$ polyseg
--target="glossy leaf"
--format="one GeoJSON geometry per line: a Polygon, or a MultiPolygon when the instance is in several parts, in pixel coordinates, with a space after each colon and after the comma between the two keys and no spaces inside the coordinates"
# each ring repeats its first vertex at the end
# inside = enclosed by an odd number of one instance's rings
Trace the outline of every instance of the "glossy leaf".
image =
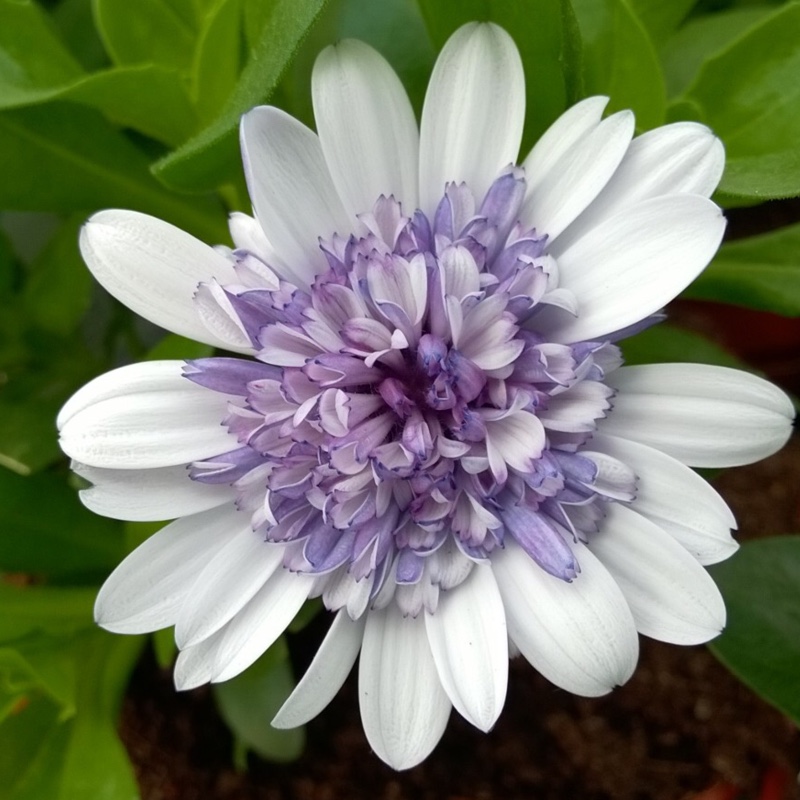
{"type": "Polygon", "coordinates": [[[676,30],[696,4],[696,0],[670,0],[666,2],[662,0],[630,0],[630,6],[648,32],[655,46],[659,48],[666,38],[676,30]]]}
{"type": "Polygon", "coordinates": [[[438,51],[452,32],[461,25],[472,20],[492,21],[505,28],[514,39],[519,49],[525,69],[526,89],[526,124],[522,148],[523,156],[549,125],[576,97],[579,78],[577,52],[580,48],[574,26],[570,24],[572,11],[569,2],[549,0],[470,0],[456,4],[442,3],[438,0],[420,0],[420,7],[438,51]]]}
{"type": "Polygon", "coordinates": [[[800,316],[800,223],[765,234],[725,244],[710,265],[688,289],[684,295],[693,298],[719,301],[794,317],[800,316]]]}
{"type": "Polygon", "coordinates": [[[214,694],[222,716],[241,745],[266,759],[274,761],[289,761],[298,757],[302,751],[305,740],[305,732],[303,728],[280,730],[271,727],[270,722],[294,687],[294,681],[284,639],[279,639],[258,661],[237,677],[224,683],[213,685],[214,694]]]}
{"type": "Polygon", "coordinates": [[[301,42],[325,5],[326,0],[278,0],[262,32],[261,38],[253,49],[236,85],[224,107],[213,122],[176,151],[156,164],[153,171],[165,183],[176,188],[195,190],[208,190],[228,182],[241,171],[237,132],[240,117],[244,112],[268,99],[301,42]]]}
{"type": "Polygon", "coordinates": [[[800,696],[797,691],[797,680],[800,673],[800,543],[800,536],[784,536],[748,542],[729,560],[711,568],[712,575],[722,591],[728,611],[728,624],[722,635],[711,643],[711,650],[728,668],[762,697],[800,725],[800,696]]]}
{"type": "Polygon", "coordinates": [[[800,73],[800,4],[790,3],[780,8],[704,64],[695,79],[686,91],[685,98],[699,110],[702,120],[711,126],[726,145],[727,163],[720,189],[722,193],[759,200],[800,195],[800,83],[796,78],[800,73]]]}
{"type": "Polygon", "coordinates": [[[632,109],[636,115],[637,127],[643,131],[663,124],[666,104],[664,81],[657,55],[644,26],[624,0],[572,0],[583,39],[584,89],[586,95],[605,94],[611,98],[609,110],[632,109]]]}

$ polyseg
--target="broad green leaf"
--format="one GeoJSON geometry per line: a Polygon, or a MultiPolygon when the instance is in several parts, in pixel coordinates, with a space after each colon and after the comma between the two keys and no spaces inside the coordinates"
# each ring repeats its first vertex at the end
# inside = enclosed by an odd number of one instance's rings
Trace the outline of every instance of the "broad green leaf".
{"type": "Polygon", "coordinates": [[[38,5],[30,0],[0,0],[0,96],[4,105],[14,103],[16,98],[29,92],[69,82],[81,76],[83,70],[58,39],[47,16],[38,5]]]}
{"type": "Polygon", "coordinates": [[[325,5],[326,0],[277,0],[259,41],[253,49],[234,89],[218,117],[207,127],[181,147],[155,165],[154,173],[167,185],[190,190],[210,190],[241,175],[241,170],[237,131],[240,117],[244,112],[268,99],[297,49],[325,5]]]}
{"type": "Polygon", "coordinates": [[[637,127],[643,131],[662,124],[665,117],[666,97],[663,77],[658,59],[646,30],[625,0],[572,0],[583,40],[584,87],[586,95],[605,94],[611,98],[608,110],[632,109],[636,115],[637,127]]]}
{"type": "MultiPolygon", "coordinates": [[[[19,475],[29,476],[63,457],[58,445],[53,421],[63,401],[61,398],[39,399],[35,401],[11,401],[0,394],[0,490],[2,489],[3,469],[11,470],[19,475]]],[[[4,544],[0,543],[0,554],[4,553],[4,544]]],[[[0,522],[4,518],[0,510],[0,522]]]]}
{"type": "Polygon", "coordinates": [[[211,241],[227,239],[225,218],[216,204],[206,200],[177,197],[164,189],[149,173],[147,159],[124,137],[116,131],[97,113],[79,106],[62,103],[49,103],[44,105],[3,112],[0,116],[0,169],[4,177],[0,184],[0,207],[19,210],[69,212],[109,207],[131,208],[158,216],[211,241]]]}
{"type": "Polygon", "coordinates": [[[723,593],[728,611],[727,625],[721,636],[710,644],[711,650],[729,669],[763,698],[774,705],[796,723],[800,725],[800,693],[796,690],[800,670],[800,536],[783,536],[746,542],[731,559],[710,568],[711,574],[723,593]]]}
{"type": "Polygon", "coordinates": [[[725,244],[709,266],[683,294],[688,297],[719,301],[794,317],[800,316],[800,223],[765,234],[725,244]]]}
{"type": "Polygon", "coordinates": [[[723,348],[699,334],[667,324],[659,324],[621,342],[626,364],[668,363],[685,361],[739,368],[743,368],[743,363],[723,348]]]}
{"type": "Polygon", "coordinates": [[[454,5],[442,3],[437,0],[418,0],[437,50],[441,47],[452,32],[464,23],[474,20],[495,22],[510,33],[519,48],[525,70],[526,88],[526,124],[521,156],[525,155],[527,150],[574,98],[570,96],[570,88],[577,80],[575,54],[574,28],[570,24],[571,8],[569,3],[550,0],[471,0],[454,5]]]}
{"type": "Polygon", "coordinates": [[[694,18],[689,21],[671,38],[667,41],[661,52],[668,96],[675,97],[688,87],[701,67],[707,60],[727,47],[736,39],[771,13],[771,7],[756,7],[738,8],[694,18]]]}
{"type": "Polygon", "coordinates": [[[654,44],[658,48],[669,35],[674,32],[689,13],[695,4],[696,0],[646,0],[630,0],[630,5],[648,32],[654,44]]]}
{"type": "Polygon", "coordinates": [[[303,728],[280,730],[271,727],[270,722],[294,687],[294,681],[288,659],[288,653],[284,640],[280,638],[262,657],[244,672],[232,680],[211,687],[223,718],[231,729],[237,742],[264,758],[273,761],[291,761],[302,753],[305,741],[305,732],[303,728]]]}
{"type": "Polygon", "coordinates": [[[215,119],[233,91],[240,72],[241,0],[220,0],[207,16],[197,42],[193,65],[193,95],[198,114],[203,124],[208,124],[215,119]]]}
{"type": "Polygon", "coordinates": [[[97,588],[63,588],[35,586],[18,587],[0,582],[0,641],[9,642],[37,633],[47,633],[57,636],[65,636],[94,626],[92,611],[97,588]]]}
{"type": "Polygon", "coordinates": [[[718,54],[707,60],[684,95],[700,110],[702,120],[711,126],[726,145],[727,163],[720,190],[726,194],[759,200],[800,195],[800,85],[800,3],[791,3],[778,9],[718,54]]]}
{"type": "Polygon", "coordinates": [[[95,26],[92,11],[92,0],[61,0],[51,11],[51,17],[64,42],[83,68],[92,71],[108,66],[109,60],[95,26]]]}
{"type": "Polygon", "coordinates": [[[30,477],[22,477],[7,470],[0,470],[0,570],[47,575],[52,578],[105,574],[125,554],[121,525],[117,522],[91,513],[81,505],[76,493],[55,475],[43,473],[30,477]]]}
{"type": "Polygon", "coordinates": [[[199,343],[176,334],[168,334],[145,354],[145,360],[176,360],[201,358],[211,356],[215,350],[212,346],[199,343]]]}
{"type": "Polygon", "coordinates": [[[176,68],[189,69],[193,57],[195,33],[185,20],[167,3],[157,0],[136,0],[135,4],[128,0],[94,0],[94,10],[96,25],[109,55],[116,64],[127,65],[152,63],[176,68]]]}

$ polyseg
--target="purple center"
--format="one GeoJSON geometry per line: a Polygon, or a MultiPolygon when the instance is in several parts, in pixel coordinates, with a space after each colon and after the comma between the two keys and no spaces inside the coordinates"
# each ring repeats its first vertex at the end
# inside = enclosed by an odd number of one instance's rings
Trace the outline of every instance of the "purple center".
{"type": "Polygon", "coordinates": [[[225,358],[200,359],[186,365],[188,379],[231,396],[226,424],[241,447],[192,466],[191,477],[200,482],[234,484],[240,508],[252,514],[254,528],[269,541],[286,543],[285,567],[324,578],[326,604],[335,608],[348,602],[331,588],[345,580],[364,587],[373,604],[399,586],[418,588],[401,603],[409,614],[434,605],[438,589],[458,585],[476,561],[484,560],[511,535],[545,571],[569,582],[580,571],[569,543],[590,533],[602,515],[602,500],[632,498],[635,478],[622,464],[607,470],[609,458],[583,449],[613,392],[601,380],[621,363],[618,347],[603,341],[567,345],[549,341],[536,324],[542,309],[574,314],[574,298],[557,284],[557,264],[546,252],[547,238],[516,223],[526,184],[521,169],[509,168],[494,183],[478,208],[468,186],[450,184],[431,221],[419,211],[407,218],[393,198],[380,197],[371,213],[360,216],[360,230],[346,239],[337,235],[320,244],[330,267],[305,288],[294,285],[262,254],[237,249],[232,255],[241,286],[200,287],[250,339],[259,361],[225,358]]]}

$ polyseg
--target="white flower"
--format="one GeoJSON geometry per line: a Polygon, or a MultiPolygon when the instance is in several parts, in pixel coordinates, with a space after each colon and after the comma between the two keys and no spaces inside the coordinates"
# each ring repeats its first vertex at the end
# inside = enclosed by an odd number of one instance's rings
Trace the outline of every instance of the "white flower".
{"type": "Polygon", "coordinates": [[[164,222],[131,211],[100,211],[85,225],[80,242],[85,260],[102,285],[135,312],[170,330],[248,357],[136,364],[102,375],[78,392],[59,414],[62,446],[93,486],[80,495],[99,514],[130,520],[176,519],[126,558],[103,586],[96,604],[97,622],[111,631],[136,634],[175,625],[178,689],[229,679],[248,667],[275,641],[309,597],[319,596],[336,615],[313,663],[274,721],[279,726],[301,725],[328,705],[360,654],[359,689],[364,729],[374,752],[398,770],[420,763],[442,736],[452,706],[482,731],[493,727],[505,700],[509,649],[522,655],[559,687],[593,697],[629,679],[638,656],[638,632],[681,645],[706,641],[723,629],[725,614],[720,594],[703,567],[733,553],[733,516],[716,492],[688,467],[726,467],[764,458],[789,437],[793,408],[784,393],[759,378],[729,369],[687,364],[623,367],[615,339],[648,324],[709,263],[723,235],[724,217],[709,197],[723,172],[723,147],[707,128],[694,123],[672,124],[633,139],[633,115],[624,111],[602,119],[606,98],[589,97],[559,118],[517,168],[524,113],[524,83],[520,58],[508,34],[491,24],[471,24],[454,33],[436,62],[419,129],[396,74],[374,50],[350,40],[321,53],[312,78],[318,135],[276,108],[258,107],[242,118],[242,147],[255,216],[231,215],[234,250],[210,247],[164,222]]]}

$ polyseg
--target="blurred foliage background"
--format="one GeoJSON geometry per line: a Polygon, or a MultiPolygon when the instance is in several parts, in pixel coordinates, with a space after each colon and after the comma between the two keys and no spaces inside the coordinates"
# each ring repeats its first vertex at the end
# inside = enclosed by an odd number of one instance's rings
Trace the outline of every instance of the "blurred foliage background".
{"type": "MultiPolygon", "coordinates": [[[[58,448],[53,418],[64,400],[91,377],[120,364],[147,358],[190,358],[208,354],[210,349],[152,328],[99,290],[83,265],[76,245],[79,226],[93,211],[111,206],[136,209],[168,220],[208,242],[229,242],[225,217],[232,209],[250,211],[239,158],[237,128],[240,114],[258,103],[273,102],[311,125],[310,68],[321,47],[344,36],[362,38],[384,53],[400,75],[418,112],[436,53],[454,29],[470,19],[491,19],[508,29],[519,45],[528,78],[525,150],[568,105],[589,94],[608,94],[612,109],[633,108],[639,133],[669,121],[694,118],[711,126],[724,142],[729,160],[716,200],[729,210],[800,195],[800,3],[742,0],[204,0],[0,0],[0,646],[0,798],[19,800],[138,797],[133,772],[115,730],[118,707],[146,638],[108,635],[92,626],[92,603],[99,585],[121,557],[158,526],[122,523],[94,516],[78,502],[77,484],[58,448]]],[[[800,720],[800,622],[800,539],[783,536],[749,545],[733,561],[715,570],[731,609],[731,627],[714,647],[731,669],[796,721],[800,720]],[[771,658],[753,657],[768,644],[771,658]]],[[[800,317],[800,224],[727,243],[686,297],[800,317]]],[[[278,733],[265,723],[294,684],[285,643],[280,640],[250,672],[214,689],[220,712],[234,731],[236,764],[244,765],[247,750],[281,761],[300,754],[304,732],[278,733]]],[[[698,334],[663,324],[628,342],[628,361],[690,360],[730,364],[737,359],[698,334]]],[[[170,631],[152,637],[158,661],[167,668],[175,654],[170,631]]]]}

